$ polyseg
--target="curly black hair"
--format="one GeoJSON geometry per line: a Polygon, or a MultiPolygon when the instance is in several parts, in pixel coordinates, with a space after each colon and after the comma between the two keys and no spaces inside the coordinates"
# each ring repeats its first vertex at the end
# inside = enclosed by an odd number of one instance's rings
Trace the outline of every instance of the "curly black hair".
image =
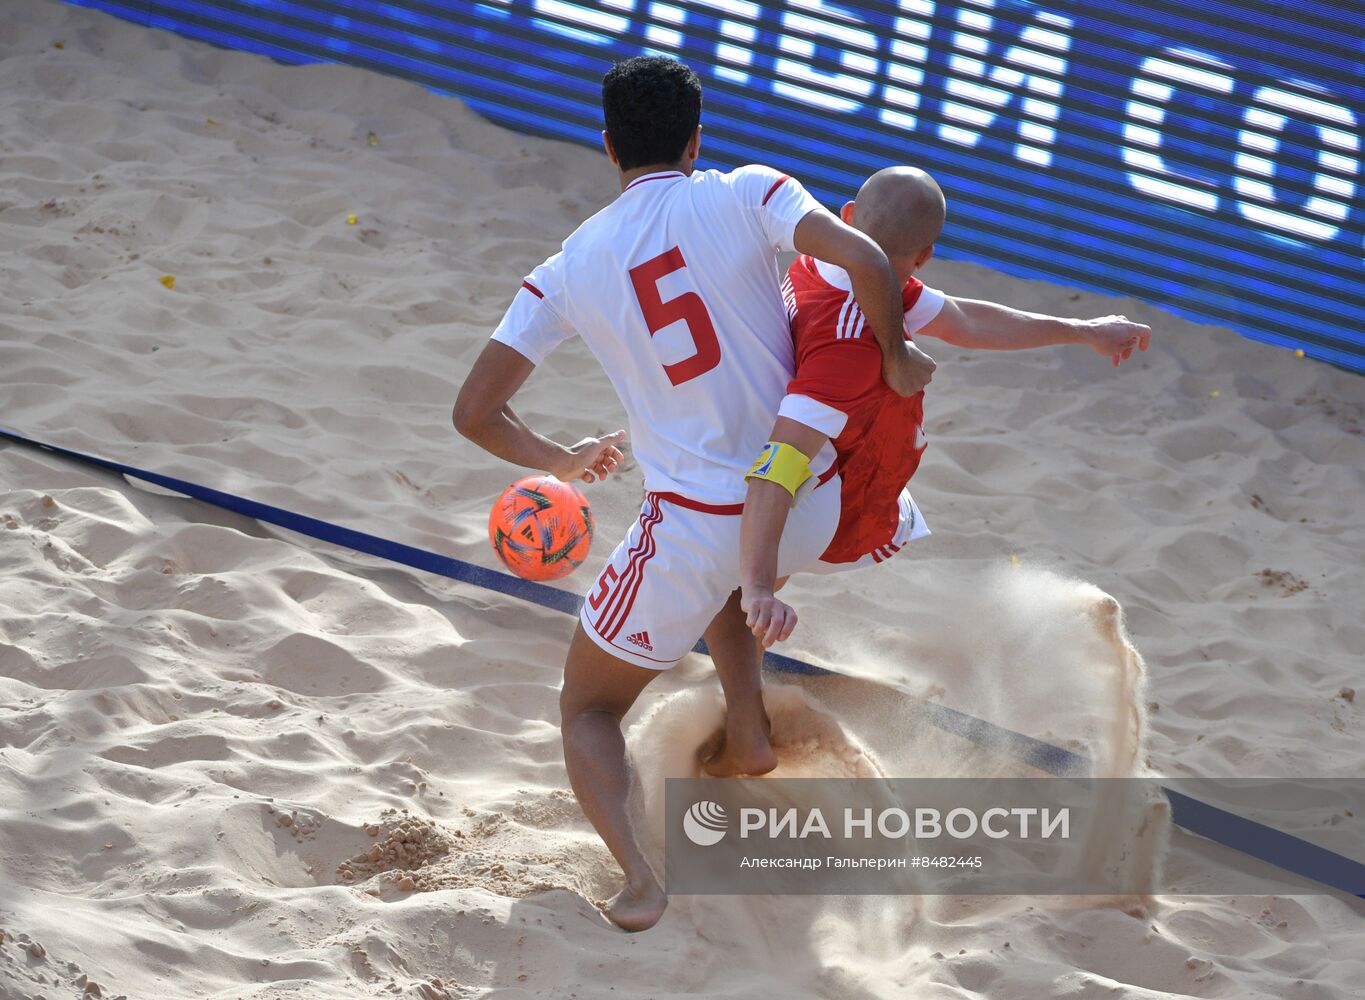
{"type": "Polygon", "coordinates": [[[700,82],[694,71],[678,60],[660,56],[637,56],[615,64],[603,79],[602,98],[605,126],[622,170],[656,164],[672,164],[679,161],[700,121],[702,94],[700,82]]]}

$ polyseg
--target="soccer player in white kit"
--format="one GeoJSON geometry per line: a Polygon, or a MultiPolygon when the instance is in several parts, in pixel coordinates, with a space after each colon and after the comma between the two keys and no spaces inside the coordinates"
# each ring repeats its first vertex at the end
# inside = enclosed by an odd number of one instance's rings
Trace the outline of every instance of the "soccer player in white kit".
{"type": "MultiPolygon", "coordinates": [[[[628,884],[608,907],[608,917],[630,931],[651,927],[665,910],[667,899],[643,856],[626,812],[629,775],[619,722],[647,683],[686,654],[704,633],[727,698],[726,743],[706,765],[711,773],[759,773],[776,765],[765,735],[758,648],[740,607],[738,552],[745,477],[761,450],[794,369],[793,346],[776,266],[777,253],[795,249],[844,268],[883,355],[886,383],[906,396],[924,387],[934,363],[901,339],[901,292],[885,255],[876,243],[823,209],[796,180],[762,165],[726,172],[693,170],[700,148],[701,88],[694,73],[676,60],[653,56],[630,59],[613,67],[603,82],[604,147],[620,175],[622,194],[564,240],[563,249],[529,274],[461,389],[454,414],[457,430],[496,456],[570,480],[607,478],[620,460],[624,431],[563,447],[524,425],[506,403],[554,346],[575,335],[583,338],[604,368],[628,412],[635,456],[644,472],[646,496],[640,517],[590,588],[568,653],[560,705],[566,770],[582,808],[621,866],[628,884]]],[[[817,486],[793,514],[777,559],[784,574],[813,563],[831,540],[840,511],[832,448],[825,448],[808,463],[817,486]]]]}

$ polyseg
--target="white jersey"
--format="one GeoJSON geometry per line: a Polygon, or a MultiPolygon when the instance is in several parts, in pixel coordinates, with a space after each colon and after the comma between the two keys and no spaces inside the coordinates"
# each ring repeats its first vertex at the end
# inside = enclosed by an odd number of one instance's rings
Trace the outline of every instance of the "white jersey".
{"type": "MultiPolygon", "coordinates": [[[[580,335],[605,369],[629,415],[632,451],[645,475],[646,490],[715,505],[741,503],[747,487],[743,477],[766,440],[795,367],[793,341],[776,267],[778,252],[793,250],[793,231],[802,217],[821,206],[795,180],[765,166],[747,166],[729,173],[664,171],[639,177],[612,203],[583,223],[553,256],[528,276],[493,336],[538,365],[560,341],[580,335]]],[[[827,446],[811,465],[817,475],[833,464],[833,449],[827,446]]]]}

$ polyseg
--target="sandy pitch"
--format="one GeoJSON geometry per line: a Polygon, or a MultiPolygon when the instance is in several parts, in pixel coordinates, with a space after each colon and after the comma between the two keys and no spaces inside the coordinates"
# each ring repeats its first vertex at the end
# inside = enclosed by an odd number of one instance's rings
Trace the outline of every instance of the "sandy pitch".
{"type": "MultiPolygon", "coordinates": [[[[654,932],[632,937],[611,930],[590,903],[613,892],[611,863],[566,793],[555,710],[568,618],[275,534],[257,525],[18,448],[0,448],[0,997],[640,996],[1348,998],[1365,978],[1360,912],[1333,897],[1157,899],[1146,916],[1024,899],[920,906],[903,900],[681,900],[654,932]]],[[[456,386],[520,280],[577,222],[616,193],[599,154],[510,133],[413,86],[341,67],[282,68],[51,2],[15,0],[0,18],[0,424],[487,564],[486,505],[517,474],[457,440],[448,420],[456,386]]],[[[803,767],[999,767],[989,750],[950,746],[917,722],[914,706],[927,698],[1090,753],[1121,725],[1146,726],[1132,765],[1170,774],[1358,774],[1365,765],[1358,700],[1365,572],[1365,381],[1142,306],[1005,277],[964,263],[935,262],[924,277],[944,290],[1067,315],[1123,311],[1156,327],[1155,350],[1117,374],[1084,350],[972,356],[941,347],[917,497],[937,534],[876,572],[796,585],[803,621],[794,654],[853,670],[859,678],[802,685],[836,727],[787,749],[803,767]],[[1133,696],[1085,665],[1112,659],[1071,576],[1118,600],[1147,666],[1141,713],[1121,723],[1133,696]]],[[[565,345],[517,401],[524,417],[569,439],[621,425],[607,382],[581,345],[565,345]]],[[[639,505],[634,469],[590,494],[603,542],[567,587],[583,587],[639,505]]],[[[690,660],[655,684],[632,723],[684,698],[714,698],[709,666],[690,660]]]]}

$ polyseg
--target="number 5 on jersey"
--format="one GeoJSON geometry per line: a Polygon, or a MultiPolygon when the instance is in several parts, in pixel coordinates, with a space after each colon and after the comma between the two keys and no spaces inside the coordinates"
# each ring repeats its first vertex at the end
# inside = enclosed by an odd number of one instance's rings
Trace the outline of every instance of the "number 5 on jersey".
{"type": "Polygon", "coordinates": [[[662,366],[671,383],[675,386],[696,378],[715,368],[721,360],[720,345],[711,319],[704,303],[697,293],[688,291],[666,301],[661,298],[657,283],[665,276],[687,267],[679,246],[675,247],[630,269],[629,273],[636,296],[652,337],[667,326],[680,320],[687,325],[695,350],[691,356],[675,363],[662,366]]]}

